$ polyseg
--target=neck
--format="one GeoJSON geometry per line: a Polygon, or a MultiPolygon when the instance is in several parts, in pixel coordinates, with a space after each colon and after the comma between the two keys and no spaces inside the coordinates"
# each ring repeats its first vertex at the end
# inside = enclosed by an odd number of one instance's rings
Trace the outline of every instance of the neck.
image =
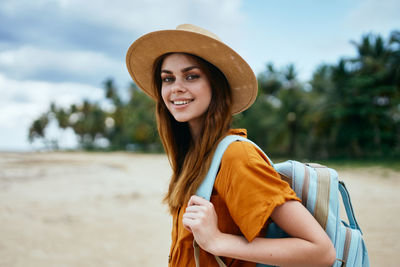
{"type": "Polygon", "coordinates": [[[200,135],[203,125],[203,121],[201,120],[195,120],[197,121],[193,121],[189,122],[189,126],[193,141],[195,142],[199,140],[200,139],[200,135]]]}
{"type": "Polygon", "coordinates": [[[194,142],[198,141],[198,140],[200,137],[200,129],[195,128],[191,127],[190,126],[190,130],[192,137],[193,141],[196,141],[194,142]]]}

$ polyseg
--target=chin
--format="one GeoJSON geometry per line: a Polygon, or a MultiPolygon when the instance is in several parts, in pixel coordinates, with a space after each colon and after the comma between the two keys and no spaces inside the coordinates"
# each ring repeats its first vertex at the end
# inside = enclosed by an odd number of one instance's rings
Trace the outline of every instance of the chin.
{"type": "Polygon", "coordinates": [[[178,116],[174,116],[175,120],[182,123],[184,122],[188,122],[188,119],[178,116]]]}

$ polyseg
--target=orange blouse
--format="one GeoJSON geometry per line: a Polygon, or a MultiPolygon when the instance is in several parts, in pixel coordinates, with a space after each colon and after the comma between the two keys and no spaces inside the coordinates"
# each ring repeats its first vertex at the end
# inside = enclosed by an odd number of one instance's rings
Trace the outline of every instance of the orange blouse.
{"type": "MultiPolygon", "coordinates": [[[[222,158],[220,169],[216,178],[211,199],[218,216],[218,226],[221,232],[244,236],[250,243],[256,236],[265,236],[265,229],[269,218],[275,208],[289,200],[299,200],[295,193],[285,181],[281,180],[279,174],[275,171],[261,151],[248,142],[235,142],[229,145],[222,158]]],[[[183,227],[182,218],[186,205],[178,210],[173,216],[172,242],[169,259],[169,266],[195,266],[193,243],[193,235],[183,227]]],[[[218,266],[215,257],[207,252],[200,249],[200,266],[218,266]]],[[[255,263],[228,258],[222,258],[227,266],[235,267],[239,266],[254,267],[255,263]]],[[[230,130],[230,133],[246,137],[247,133],[244,129],[230,130]]]]}

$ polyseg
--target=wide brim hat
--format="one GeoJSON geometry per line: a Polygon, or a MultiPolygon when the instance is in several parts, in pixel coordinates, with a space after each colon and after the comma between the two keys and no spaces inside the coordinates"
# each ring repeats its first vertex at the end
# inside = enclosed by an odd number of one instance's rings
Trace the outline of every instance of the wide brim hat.
{"type": "Polygon", "coordinates": [[[232,49],[221,41],[218,36],[206,30],[194,25],[188,24],[181,24],[174,30],[164,30],[152,32],[145,35],[136,40],[129,48],[126,57],[126,62],[128,70],[132,78],[138,87],[155,100],[157,99],[153,81],[154,73],[154,64],[163,54],[178,52],[192,54],[202,58],[217,67],[225,76],[230,86],[233,100],[232,109],[232,114],[240,113],[250,107],[254,102],[257,96],[257,81],[254,73],[251,68],[243,58],[232,49]]]}

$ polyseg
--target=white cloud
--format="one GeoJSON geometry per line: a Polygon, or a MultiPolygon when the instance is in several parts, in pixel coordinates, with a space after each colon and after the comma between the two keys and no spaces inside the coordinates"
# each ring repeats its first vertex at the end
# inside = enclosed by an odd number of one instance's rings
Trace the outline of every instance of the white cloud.
{"type": "Polygon", "coordinates": [[[55,81],[59,82],[66,81],[89,83],[96,85],[100,83],[107,77],[113,77],[119,81],[124,83],[130,79],[125,67],[124,60],[125,53],[130,44],[141,35],[150,31],[175,28],[180,23],[193,23],[213,31],[229,44],[237,48],[243,42],[240,25],[245,18],[241,9],[242,0],[180,0],[166,1],[160,0],[140,1],[114,0],[116,1],[96,0],[81,1],[75,0],[42,0],[38,1],[20,0],[4,0],[0,6],[0,22],[8,27],[3,28],[6,38],[0,41],[0,71],[14,79],[31,79],[55,81]]]}
{"type": "Polygon", "coordinates": [[[64,106],[80,102],[82,98],[99,99],[103,96],[103,90],[97,87],[108,77],[112,77],[123,86],[130,80],[124,61],[125,51],[133,41],[141,35],[150,31],[175,28],[180,23],[192,23],[213,31],[229,44],[238,47],[242,41],[241,24],[245,18],[241,8],[242,0],[173,0],[169,1],[159,0],[144,1],[140,0],[90,0],[86,1],[74,0],[3,0],[0,6],[0,25],[5,26],[0,29],[0,91],[0,148],[19,148],[27,147],[26,137],[29,125],[42,113],[47,111],[51,101],[64,106]]]}
{"type": "Polygon", "coordinates": [[[115,60],[99,52],[87,51],[68,51],[44,49],[30,46],[22,46],[16,49],[0,51],[0,71],[6,73],[8,77],[19,79],[46,79],[54,81],[76,80],[77,81],[90,81],[94,83],[100,83],[99,80],[111,75],[113,70],[122,70],[123,62],[115,60]]]}
{"type": "Polygon", "coordinates": [[[235,26],[243,17],[240,7],[242,0],[222,0],[218,1],[210,0],[172,0],[168,1],[160,0],[116,0],[112,1],[104,0],[89,0],[85,1],[75,0],[39,0],[35,1],[25,0],[3,0],[0,10],[6,14],[12,16],[18,16],[33,11],[37,12],[37,16],[44,14],[53,14],[57,15],[56,19],[61,17],[66,16],[74,20],[80,20],[83,22],[90,22],[101,25],[105,25],[127,30],[129,32],[138,32],[143,33],[161,26],[170,28],[178,24],[187,22],[194,19],[198,23],[203,23],[209,25],[224,25],[225,29],[235,26]]]}
{"type": "MultiPolygon", "coordinates": [[[[235,25],[241,20],[242,16],[240,10],[241,0],[222,0],[218,1],[210,0],[179,0],[165,1],[163,0],[137,1],[115,0],[111,2],[107,0],[91,0],[83,2],[79,0],[71,0],[63,7],[77,14],[82,17],[87,17],[99,24],[112,25],[118,28],[130,31],[134,29],[142,32],[146,32],[155,28],[163,27],[170,28],[182,23],[190,22],[191,19],[208,25],[224,25],[226,30],[235,25]]],[[[68,1],[59,0],[60,4],[68,1]]]]}
{"type": "Polygon", "coordinates": [[[371,32],[388,34],[391,30],[398,29],[400,25],[400,1],[396,0],[364,0],[366,1],[361,1],[359,6],[350,13],[346,22],[346,25],[352,29],[357,31],[361,33],[366,33],[371,32]]]}
{"type": "Polygon", "coordinates": [[[95,101],[102,99],[104,92],[102,89],[88,85],[76,83],[54,83],[43,81],[20,81],[7,78],[0,73],[0,102],[1,109],[0,116],[0,126],[4,128],[11,128],[22,125],[27,126],[42,113],[48,110],[50,103],[53,102],[61,106],[68,106],[73,103],[77,103],[81,102],[83,98],[89,99],[95,101]]]}
{"type": "MultiPolygon", "coordinates": [[[[84,99],[88,99],[94,101],[102,100],[104,93],[103,89],[84,84],[74,83],[53,83],[45,81],[30,81],[32,80],[21,81],[10,79],[0,73],[0,105],[1,109],[0,116],[0,150],[11,149],[25,150],[30,147],[27,140],[28,129],[33,120],[38,118],[43,113],[48,111],[50,103],[53,102],[60,106],[67,107],[73,103],[79,103],[84,99]]],[[[50,129],[49,132],[52,136],[61,136],[63,141],[60,145],[69,147],[75,142],[70,132],[56,131],[50,129]]]]}

